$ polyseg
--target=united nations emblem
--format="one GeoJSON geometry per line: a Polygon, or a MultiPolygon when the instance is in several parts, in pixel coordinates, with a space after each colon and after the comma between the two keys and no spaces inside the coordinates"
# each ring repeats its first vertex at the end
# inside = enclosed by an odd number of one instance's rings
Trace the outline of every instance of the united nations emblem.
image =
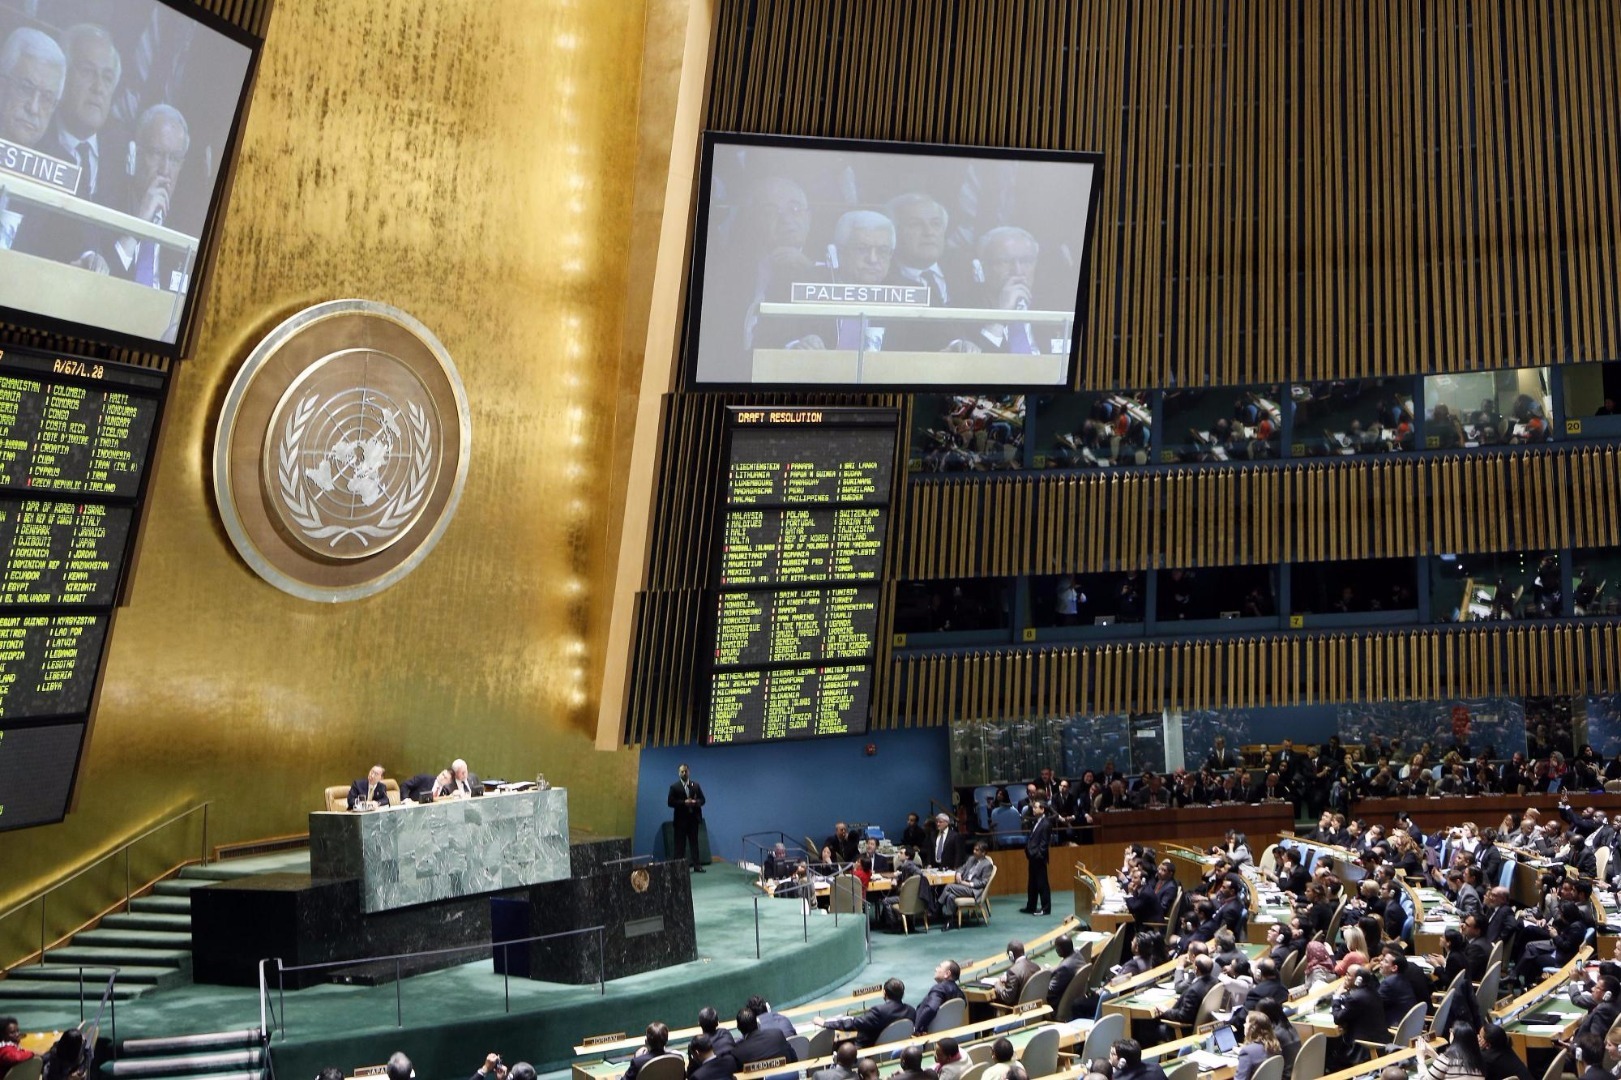
{"type": "Polygon", "coordinates": [[[306,310],[275,329],[251,354],[229,392],[215,445],[215,488],[226,529],[243,558],[266,580],[295,595],[328,600],[354,599],[387,587],[417,565],[441,535],[457,503],[466,472],[469,429],[465,391],[442,345],[422,326],[403,312],[365,301],[339,301],[306,310]]]}
{"type": "Polygon", "coordinates": [[[645,893],[650,886],[651,878],[649,872],[642,868],[637,868],[630,874],[630,884],[635,893],[645,893]]]}

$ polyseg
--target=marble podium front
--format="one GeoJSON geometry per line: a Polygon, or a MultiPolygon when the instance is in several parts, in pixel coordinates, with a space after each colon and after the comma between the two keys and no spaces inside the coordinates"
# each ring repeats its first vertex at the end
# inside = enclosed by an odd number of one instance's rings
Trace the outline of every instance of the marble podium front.
{"type": "Polygon", "coordinates": [[[571,873],[566,788],[549,789],[397,807],[368,813],[320,812],[310,814],[311,876],[316,879],[356,879],[359,883],[362,911],[371,913],[568,879],[571,873]]]}

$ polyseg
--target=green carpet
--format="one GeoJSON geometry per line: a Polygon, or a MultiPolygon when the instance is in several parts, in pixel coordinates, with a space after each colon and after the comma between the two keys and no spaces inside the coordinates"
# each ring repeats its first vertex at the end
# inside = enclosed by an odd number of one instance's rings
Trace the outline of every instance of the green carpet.
{"type": "MultiPolygon", "coordinates": [[[[1057,915],[1038,918],[1017,913],[1023,897],[996,898],[991,924],[944,932],[872,933],[870,965],[860,917],[802,916],[797,903],[756,898],[748,875],[719,863],[693,882],[699,961],[611,982],[602,998],[596,988],[502,979],[487,960],[381,987],[325,986],[285,994],[284,1005],[271,1000],[282,1024],[270,1050],[276,1074],[285,1078],[310,1077],[327,1064],[346,1069],[383,1062],[396,1049],[410,1054],[422,1079],[467,1077],[492,1049],[510,1062],[525,1058],[561,1077],[579,1039],[592,1033],[637,1032],[654,1018],[687,1027],[706,1003],[730,1017],[750,994],[761,993],[779,1007],[831,997],[896,976],[906,982],[908,1002],[921,999],[941,958],[969,962],[999,953],[1009,940],[1032,937],[1052,929],[1071,906],[1067,893],[1055,897],[1057,915]],[[759,907],[761,959],[755,959],[755,907],[759,907]]],[[[117,1037],[127,1039],[250,1028],[260,1025],[258,994],[250,989],[190,985],[154,991],[117,1007],[117,1037]]],[[[281,855],[231,864],[232,871],[297,869],[298,856],[281,855]]],[[[78,1021],[76,1006],[70,1015],[24,1017],[28,1029],[78,1021]]]]}

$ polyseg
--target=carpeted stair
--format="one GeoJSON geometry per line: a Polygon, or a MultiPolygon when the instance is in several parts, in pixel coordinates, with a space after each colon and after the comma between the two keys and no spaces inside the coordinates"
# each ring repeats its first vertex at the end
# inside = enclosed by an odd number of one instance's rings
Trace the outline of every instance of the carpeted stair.
{"type": "Polygon", "coordinates": [[[125,1078],[129,1080],[263,1080],[266,1075],[262,1035],[257,1029],[161,1038],[130,1039],[120,1042],[116,1059],[102,1063],[100,1070],[103,1077],[125,1078]]]}
{"type": "Polygon", "coordinates": [[[58,1026],[94,1014],[109,975],[119,969],[113,996],[119,1002],[131,1001],[153,990],[189,983],[191,962],[190,890],[264,870],[262,859],[184,867],[178,876],[157,882],[150,894],[131,900],[129,911],[105,916],[97,927],[77,934],[68,944],[47,951],[44,963],[15,968],[0,981],[0,1012],[29,1018],[31,1027],[58,1026]]]}

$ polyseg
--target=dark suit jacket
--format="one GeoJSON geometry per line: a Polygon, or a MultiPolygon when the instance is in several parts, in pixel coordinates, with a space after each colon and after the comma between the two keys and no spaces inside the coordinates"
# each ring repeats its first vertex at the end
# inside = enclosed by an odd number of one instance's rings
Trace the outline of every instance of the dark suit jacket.
{"type": "Polygon", "coordinates": [[[1172,1007],[1162,1014],[1164,1020],[1183,1025],[1189,1025],[1195,1020],[1199,1007],[1208,991],[1218,983],[1213,976],[1194,979],[1188,984],[1172,1007]]]}
{"type": "Polygon", "coordinates": [[[1052,825],[1050,816],[1044,815],[1035,824],[1026,841],[1026,852],[1027,858],[1033,861],[1045,861],[1048,857],[1052,825]]]}
{"type": "Polygon", "coordinates": [[[839,1029],[856,1031],[861,1047],[870,1047],[875,1044],[879,1035],[889,1024],[899,1020],[915,1021],[917,1013],[914,1008],[901,1002],[893,1001],[886,998],[858,1016],[841,1019],[838,1023],[839,1029]]]}
{"type": "Polygon", "coordinates": [[[368,792],[368,785],[365,779],[353,781],[347,796],[347,805],[350,810],[355,810],[359,803],[371,801],[384,806],[389,804],[387,790],[384,784],[380,783],[368,792]]]}
{"type": "Polygon", "coordinates": [[[1510,905],[1505,904],[1499,907],[1486,909],[1490,912],[1485,930],[1484,940],[1490,945],[1494,945],[1519,929],[1521,924],[1514,916],[1510,905]]]}
{"type": "Polygon", "coordinates": [[[737,1072],[737,1064],[730,1055],[718,1053],[688,1072],[688,1080],[726,1080],[737,1072]]]}
{"type": "Polygon", "coordinates": [[[1612,1000],[1594,1006],[1579,1024],[1572,1039],[1580,1039],[1586,1034],[1602,1040],[1621,1013],[1621,1005],[1612,1000]]]}
{"type": "MultiPolygon", "coordinates": [[[[734,1034],[730,1029],[718,1027],[714,1033],[710,1036],[712,1048],[718,1057],[730,1057],[734,1048],[736,1040],[734,1034]]],[[[735,1072],[735,1060],[732,1064],[735,1072]]]]}
{"type": "Polygon", "coordinates": [[[914,1034],[923,1034],[934,1020],[941,1006],[948,1001],[965,997],[959,986],[953,979],[934,982],[916,1010],[914,1034]]]}
{"type": "Polygon", "coordinates": [[[1253,1011],[1263,1000],[1274,1000],[1282,1003],[1288,999],[1288,989],[1279,981],[1274,979],[1255,983],[1246,997],[1244,1004],[1245,1009],[1253,1011]]]}
{"type": "MultiPolygon", "coordinates": [[[[478,776],[469,771],[466,778],[471,797],[481,797],[484,793],[482,782],[478,776]]],[[[452,794],[460,791],[460,784],[453,778],[449,786],[442,789],[436,789],[436,794],[452,794]]]]}
{"type": "Polygon", "coordinates": [[[1006,1005],[1012,1005],[1017,1003],[1024,985],[1038,970],[1038,965],[1027,956],[1021,956],[1013,964],[997,981],[993,991],[997,1002],[1006,1005]]]}
{"type": "Polygon", "coordinates": [[[1385,1027],[1394,1028],[1406,1014],[1417,1002],[1412,986],[1402,974],[1398,973],[1381,979],[1377,990],[1384,1007],[1385,1027]]]}
{"type": "Polygon", "coordinates": [[[925,861],[928,866],[955,870],[965,861],[960,834],[954,829],[948,831],[945,839],[944,854],[939,858],[935,858],[936,846],[939,841],[938,835],[924,848],[925,861]]]}
{"type": "MultiPolygon", "coordinates": [[[[1073,954],[1054,969],[1049,983],[1046,1000],[1049,1006],[1056,1010],[1064,993],[1083,964],[1079,954],[1073,954]]],[[[1054,1017],[1061,1021],[1068,1021],[1070,1017],[1054,1017]]]]}
{"type": "Polygon", "coordinates": [[[737,1041],[731,1055],[740,1067],[747,1064],[780,1056],[791,1062],[798,1060],[795,1050],[781,1031],[762,1026],[753,1033],[737,1041]]]}
{"type": "Polygon", "coordinates": [[[691,821],[703,820],[702,810],[705,800],[701,787],[694,781],[688,781],[692,792],[691,797],[696,800],[697,805],[689,808],[685,801],[688,797],[680,781],[672,783],[667,798],[667,806],[674,810],[674,824],[679,827],[691,821]]]}
{"type": "Polygon", "coordinates": [[[1333,1018],[1346,1039],[1378,1043],[1385,1043],[1390,1037],[1389,1027],[1386,1023],[1386,1011],[1378,990],[1368,988],[1353,989],[1342,998],[1336,998],[1331,1009],[1333,1018]]]}
{"type": "Polygon", "coordinates": [[[643,1066],[653,1060],[663,1057],[679,1057],[680,1055],[667,1051],[656,1054],[651,1053],[645,1045],[636,1052],[623,1075],[623,1080],[633,1080],[643,1066]]]}
{"type": "MultiPolygon", "coordinates": [[[[1491,946],[1483,936],[1466,942],[1463,952],[1464,969],[1470,982],[1479,982],[1484,976],[1488,966],[1491,950],[1491,946]]],[[[1455,977],[1451,969],[1451,956],[1448,960],[1448,975],[1455,977]]]]}

